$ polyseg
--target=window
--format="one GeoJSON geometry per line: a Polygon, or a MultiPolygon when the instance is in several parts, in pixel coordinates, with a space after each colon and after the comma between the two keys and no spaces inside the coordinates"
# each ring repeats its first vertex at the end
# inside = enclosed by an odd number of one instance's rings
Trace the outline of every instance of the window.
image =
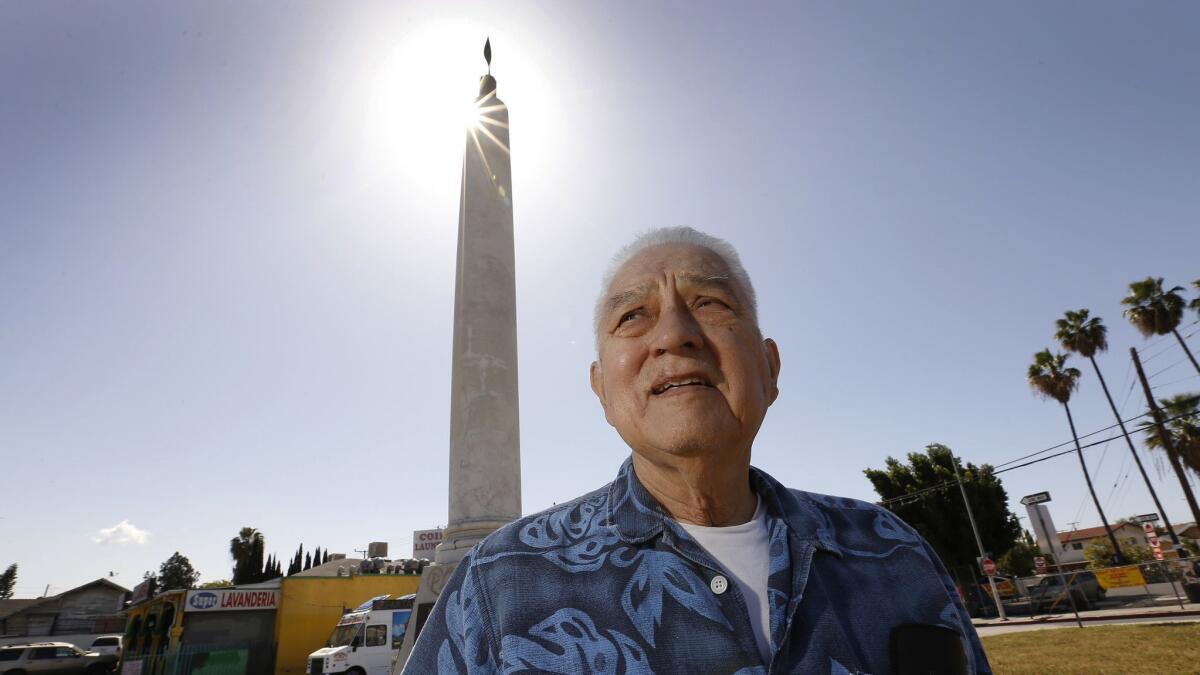
{"type": "Polygon", "coordinates": [[[40,647],[32,650],[30,657],[31,660],[47,660],[56,658],[56,653],[57,649],[54,647],[40,647]]]}
{"type": "Polygon", "coordinates": [[[1084,546],[1081,542],[1076,542],[1072,544],[1073,551],[1074,550],[1083,550],[1084,546]]]}
{"type": "Polygon", "coordinates": [[[366,647],[382,646],[387,644],[388,634],[387,626],[382,623],[377,625],[369,625],[366,630],[366,647]]]}
{"type": "Polygon", "coordinates": [[[57,647],[54,658],[70,658],[78,656],[79,654],[74,648],[68,647],[57,647]]]}
{"type": "Polygon", "coordinates": [[[0,651],[0,662],[10,661],[14,661],[18,659],[20,655],[24,650],[22,649],[4,649],[0,651]]]}

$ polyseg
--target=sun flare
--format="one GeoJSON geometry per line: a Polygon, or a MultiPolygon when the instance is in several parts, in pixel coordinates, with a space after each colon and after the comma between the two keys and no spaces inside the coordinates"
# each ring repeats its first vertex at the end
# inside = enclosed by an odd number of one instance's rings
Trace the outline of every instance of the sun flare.
{"type": "MultiPolygon", "coordinates": [[[[361,153],[379,179],[403,184],[419,191],[456,185],[465,147],[477,142],[496,142],[507,150],[494,131],[508,125],[493,115],[500,107],[495,95],[479,96],[480,78],[489,71],[481,52],[488,29],[463,22],[430,22],[399,36],[391,50],[372,75],[362,131],[361,153]]],[[[528,161],[544,149],[543,133],[552,129],[553,106],[549,105],[548,87],[541,71],[513,40],[492,31],[492,41],[497,53],[491,73],[499,80],[499,96],[508,103],[514,94],[522,114],[519,137],[520,151],[528,161]]]]}

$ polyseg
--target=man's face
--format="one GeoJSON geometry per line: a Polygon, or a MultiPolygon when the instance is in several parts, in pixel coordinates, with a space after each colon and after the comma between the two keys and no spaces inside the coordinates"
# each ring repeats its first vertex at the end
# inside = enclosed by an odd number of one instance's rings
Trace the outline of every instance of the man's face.
{"type": "Polygon", "coordinates": [[[701,456],[716,453],[747,453],[769,406],[776,399],[779,358],[774,341],[762,339],[746,298],[720,257],[703,247],[669,243],[640,251],[617,271],[604,297],[599,326],[599,360],[591,366],[591,383],[604,408],[606,418],[631,448],[643,455],[701,456]]]}

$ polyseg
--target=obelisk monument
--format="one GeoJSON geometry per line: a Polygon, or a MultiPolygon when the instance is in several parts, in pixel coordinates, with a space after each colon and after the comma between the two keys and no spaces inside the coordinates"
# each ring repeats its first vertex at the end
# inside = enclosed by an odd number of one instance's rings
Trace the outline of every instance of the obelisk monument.
{"type": "Polygon", "coordinates": [[[484,46],[489,73],[481,77],[476,116],[466,134],[460,203],[452,363],[448,522],[434,560],[439,563],[456,563],[487,534],[521,516],[514,246],[508,109],[496,95],[496,81],[490,73],[490,40],[484,46]]]}
{"type": "Polygon", "coordinates": [[[466,134],[459,210],[452,366],[448,521],[433,564],[424,569],[411,620],[392,672],[400,672],[425,621],[450,574],[470,549],[488,534],[521,516],[514,248],[508,109],[496,95],[496,81],[490,73],[491,57],[490,39],[483,49],[489,72],[481,78],[475,105],[477,114],[466,134]]]}

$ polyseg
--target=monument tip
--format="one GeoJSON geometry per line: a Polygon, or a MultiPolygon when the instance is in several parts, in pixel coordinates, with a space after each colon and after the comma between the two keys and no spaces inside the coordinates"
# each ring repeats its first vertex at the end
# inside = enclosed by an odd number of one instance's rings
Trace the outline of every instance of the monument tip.
{"type": "Polygon", "coordinates": [[[491,54],[490,40],[490,36],[485,39],[485,43],[483,52],[485,60],[488,66],[488,74],[490,74],[491,54]]]}

